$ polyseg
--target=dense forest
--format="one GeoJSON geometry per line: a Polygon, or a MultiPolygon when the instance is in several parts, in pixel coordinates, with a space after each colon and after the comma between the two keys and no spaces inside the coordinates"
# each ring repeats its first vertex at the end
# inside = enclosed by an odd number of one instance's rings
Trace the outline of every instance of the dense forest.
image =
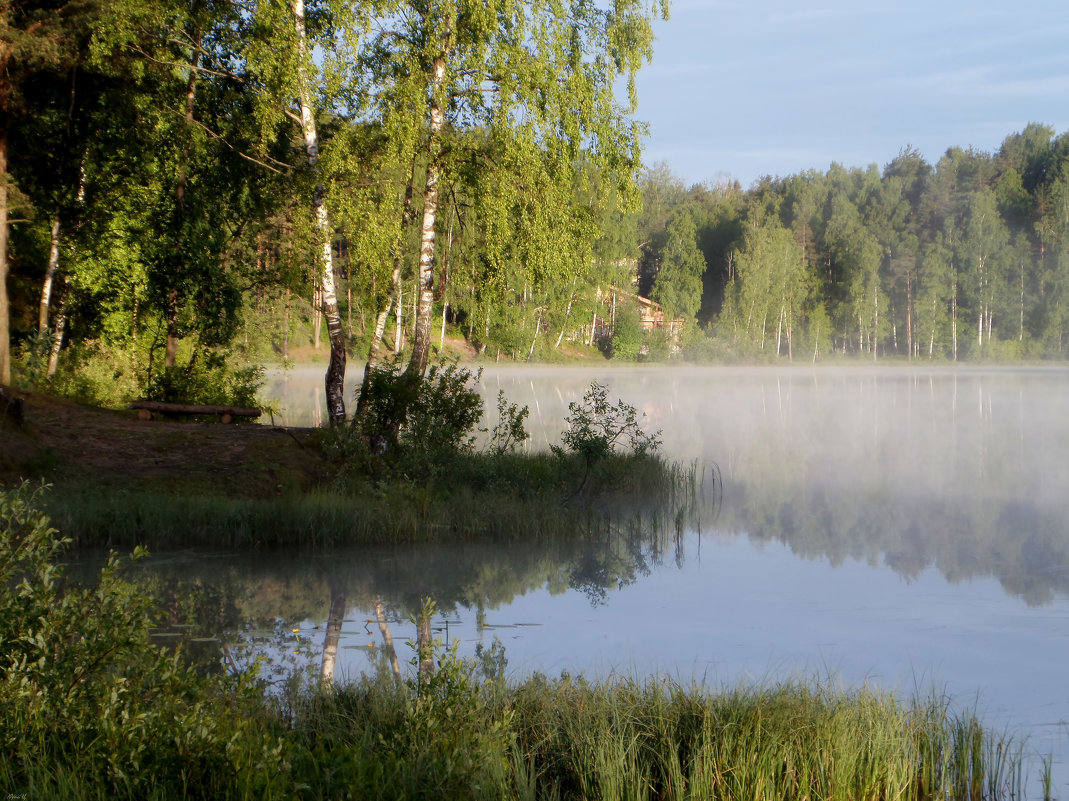
{"type": "Polygon", "coordinates": [[[833,163],[827,171],[758,180],[747,192],[731,182],[685,188],[663,167],[646,173],[642,278],[654,298],[670,267],[674,281],[695,246],[706,263],[699,316],[711,338],[697,350],[720,357],[766,355],[788,359],[819,359],[838,352],[873,359],[1062,359],[1066,357],[1069,260],[1069,137],[1041,124],[1032,124],[1006,137],[995,155],[953,146],[932,166],[913,148],[905,147],[882,168],[848,169],[833,163]]]}
{"type": "Polygon", "coordinates": [[[252,400],[259,364],[322,352],[328,359],[328,407],[333,421],[347,416],[340,386],[348,357],[375,365],[389,352],[419,375],[447,335],[497,359],[556,359],[577,351],[618,359],[819,360],[838,357],[958,360],[1065,359],[1069,319],[1069,137],[1036,123],[1008,136],[994,155],[952,146],[934,166],[907,146],[885,165],[765,178],[747,189],[729,180],[686,187],[666,165],[641,166],[642,124],[634,119],[633,74],[652,57],[655,23],[667,15],[667,3],[619,0],[611,4],[446,0],[110,0],[5,0],[0,34],[0,380],[112,403],[138,396],[211,402],[252,400]]]}

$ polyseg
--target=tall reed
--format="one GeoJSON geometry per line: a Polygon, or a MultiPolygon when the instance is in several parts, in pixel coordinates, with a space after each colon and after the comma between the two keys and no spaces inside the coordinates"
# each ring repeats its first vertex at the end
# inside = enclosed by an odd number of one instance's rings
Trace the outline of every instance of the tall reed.
{"type": "Polygon", "coordinates": [[[642,682],[619,678],[597,683],[568,675],[554,681],[539,676],[489,693],[476,684],[450,680],[432,690],[433,700],[421,704],[403,689],[371,679],[321,695],[293,721],[308,743],[349,743],[360,770],[348,778],[319,776],[325,798],[342,786],[386,798],[537,798],[626,800],[753,799],[823,799],[849,801],[896,799],[996,799],[1021,797],[1020,752],[991,739],[972,714],[956,714],[934,699],[905,704],[871,689],[841,690],[819,683],[800,682],[714,692],[662,680],[642,682]],[[382,788],[359,787],[360,776],[405,776],[382,788]],[[437,796],[420,792],[418,787],[436,788],[437,796]],[[463,757],[452,751],[463,745],[463,757]]]}

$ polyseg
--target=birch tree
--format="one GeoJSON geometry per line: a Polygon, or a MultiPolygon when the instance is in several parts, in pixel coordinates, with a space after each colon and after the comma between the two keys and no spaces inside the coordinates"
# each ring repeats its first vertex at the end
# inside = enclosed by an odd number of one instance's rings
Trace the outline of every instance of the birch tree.
{"type": "Polygon", "coordinates": [[[793,233],[772,220],[766,219],[747,230],[744,247],[736,255],[737,276],[731,289],[732,295],[731,307],[738,316],[740,328],[744,331],[749,344],[763,351],[773,325],[776,329],[776,353],[780,353],[784,333],[788,341],[788,352],[791,351],[796,321],[800,318],[808,292],[808,283],[803,250],[795,241],[793,233]]]}
{"type": "Polygon", "coordinates": [[[337,424],[345,421],[344,382],[346,359],[345,337],[337,300],[332,253],[333,233],[326,201],[326,189],[318,174],[319,146],[310,74],[313,69],[305,21],[305,0],[290,0],[295,32],[296,60],[295,67],[301,127],[308,164],[315,178],[312,200],[312,208],[316,238],[322,312],[326,322],[331,347],[329,364],[325,378],[325,389],[330,423],[337,424]]]}
{"type": "Polygon", "coordinates": [[[268,132],[287,119],[298,126],[306,160],[312,228],[311,236],[320,311],[327,325],[331,356],[324,379],[329,419],[335,425],[345,421],[344,379],[347,356],[346,335],[339,308],[332,249],[335,233],[330,207],[334,170],[324,168],[318,116],[333,110],[346,91],[351,102],[358,102],[359,94],[352,91],[358,81],[338,66],[350,60],[349,44],[359,39],[364,20],[362,7],[344,3],[322,2],[310,7],[302,0],[262,0],[255,9],[254,28],[258,33],[246,54],[260,94],[257,110],[261,126],[268,132]],[[312,55],[316,45],[324,47],[330,55],[318,66],[312,55]],[[310,22],[314,19],[316,26],[313,33],[310,22]]]}
{"type": "Polygon", "coordinates": [[[631,109],[634,105],[634,73],[652,54],[652,21],[668,12],[663,1],[618,0],[607,10],[584,0],[546,3],[523,0],[378,0],[371,4],[381,28],[364,53],[375,91],[371,114],[389,133],[417,146],[425,159],[418,247],[418,296],[413,347],[406,374],[422,376],[427,367],[431,346],[440,196],[442,184],[462,177],[468,184],[485,226],[485,264],[494,270],[518,260],[536,281],[540,272],[563,272],[585,255],[583,239],[574,229],[575,209],[570,205],[571,185],[580,156],[613,175],[621,186],[633,185],[638,162],[641,128],[631,120],[616,98],[617,81],[626,81],[631,109]],[[482,141],[475,151],[464,147],[464,140],[446,136],[461,131],[480,131],[482,141]]]}
{"type": "Polygon", "coordinates": [[[18,3],[6,0],[0,4],[0,383],[11,383],[11,353],[10,304],[8,294],[10,209],[13,200],[18,199],[26,210],[25,197],[14,184],[9,167],[11,156],[9,149],[13,129],[21,120],[26,111],[24,92],[41,72],[50,69],[76,46],[79,31],[84,29],[95,10],[88,4],[53,0],[31,3],[18,3]]]}
{"type": "Polygon", "coordinates": [[[966,281],[969,288],[968,296],[972,303],[972,312],[976,321],[976,344],[978,353],[983,353],[993,334],[993,322],[997,303],[1005,294],[1006,273],[1010,256],[1008,231],[999,214],[994,193],[991,189],[985,187],[974,193],[970,199],[961,246],[966,281]]]}

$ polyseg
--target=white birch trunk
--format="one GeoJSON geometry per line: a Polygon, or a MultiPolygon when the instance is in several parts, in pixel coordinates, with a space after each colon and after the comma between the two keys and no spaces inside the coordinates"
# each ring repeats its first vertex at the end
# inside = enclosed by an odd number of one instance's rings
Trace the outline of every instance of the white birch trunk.
{"type": "Polygon", "coordinates": [[[871,342],[873,357],[876,362],[878,354],[878,332],[879,316],[878,293],[878,276],[873,276],[873,298],[874,302],[873,331],[871,335],[871,342]]]}
{"type": "Polygon", "coordinates": [[[403,289],[399,282],[397,292],[397,298],[395,308],[395,325],[394,352],[397,356],[402,352],[404,344],[403,313],[403,289]]]}
{"type": "Polygon", "coordinates": [[[43,280],[41,297],[39,307],[39,334],[45,334],[49,328],[49,317],[53,282],[59,265],[60,235],[61,226],[58,205],[54,215],[50,236],[50,247],[48,261],[46,267],[46,272],[43,280]]]}
{"type": "Polygon", "coordinates": [[[447,315],[447,310],[448,306],[446,297],[443,294],[442,305],[441,325],[439,351],[444,350],[444,342],[446,333],[447,315]]]}
{"type": "Polygon", "coordinates": [[[57,311],[54,317],[55,321],[47,371],[47,375],[50,379],[57,373],[59,356],[61,349],[67,320],[66,303],[67,289],[63,289],[57,302],[57,311]]]}
{"type": "Polygon", "coordinates": [[[781,354],[781,350],[783,329],[784,311],[782,305],[778,320],[777,335],[777,341],[776,354],[778,358],[781,354]]]}
{"type": "Polygon", "coordinates": [[[957,361],[958,347],[957,312],[956,283],[955,282],[951,304],[951,322],[952,344],[952,355],[953,361],[957,361]]]}
{"type": "Polygon", "coordinates": [[[453,31],[452,20],[446,20],[441,42],[441,50],[432,63],[429,87],[428,165],[423,196],[424,202],[419,263],[418,294],[414,324],[412,353],[406,371],[422,377],[426,371],[429,359],[434,293],[434,264],[436,249],[436,225],[439,202],[439,193],[441,146],[440,139],[445,117],[445,105],[446,69],[452,46],[453,31]]]}
{"type": "Polygon", "coordinates": [[[315,229],[319,239],[319,276],[322,312],[326,321],[331,347],[330,360],[325,378],[325,389],[330,424],[335,425],[344,422],[346,414],[344,403],[344,378],[346,358],[344,331],[340,316],[336,295],[331,242],[332,234],[324,186],[318,179],[318,160],[319,150],[317,130],[312,105],[311,81],[308,72],[312,63],[307,42],[304,0],[292,0],[291,7],[296,28],[298,52],[298,81],[301,125],[309,167],[317,178],[313,198],[313,212],[315,229]]]}
{"type": "Polygon", "coordinates": [[[542,309],[540,308],[536,316],[534,336],[533,336],[531,345],[526,360],[529,362],[533,356],[541,326],[541,321],[542,309]]]}

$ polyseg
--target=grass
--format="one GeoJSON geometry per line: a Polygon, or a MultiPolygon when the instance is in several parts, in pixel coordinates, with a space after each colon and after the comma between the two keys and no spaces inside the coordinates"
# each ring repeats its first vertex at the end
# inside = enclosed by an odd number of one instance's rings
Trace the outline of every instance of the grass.
{"type": "Polygon", "coordinates": [[[358,797],[396,798],[595,799],[627,801],[683,799],[991,799],[1020,797],[1019,753],[1004,750],[998,756],[976,718],[957,714],[936,700],[904,704],[867,688],[849,691],[812,683],[749,687],[715,693],[662,680],[639,682],[623,679],[594,683],[567,675],[553,681],[539,675],[513,686],[492,680],[479,684],[463,667],[446,660],[430,686],[418,689],[374,678],[350,686],[304,695],[295,702],[288,722],[297,739],[309,789],[305,798],[358,797]]]}
{"type": "Polygon", "coordinates": [[[54,488],[44,499],[50,518],[78,547],[132,547],[139,544],[155,550],[202,546],[233,548],[297,547],[306,548],[478,539],[546,541],[575,535],[589,527],[593,516],[640,514],[693,523],[703,508],[711,515],[717,479],[697,465],[675,465],[654,457],[620,457],[606,462],[595,485],[581,498],[574,498],[574,468],[569,464],[547,454],[521,455],[509,454],[499,457],[474,455],[457,461],[448,483],[389,480],[377,485],[359,481],[257,498],[224,495],[214,490],[179,494],[156,488],[110,488],[103,492],[95,482],[68,481],[54,488]]]}

